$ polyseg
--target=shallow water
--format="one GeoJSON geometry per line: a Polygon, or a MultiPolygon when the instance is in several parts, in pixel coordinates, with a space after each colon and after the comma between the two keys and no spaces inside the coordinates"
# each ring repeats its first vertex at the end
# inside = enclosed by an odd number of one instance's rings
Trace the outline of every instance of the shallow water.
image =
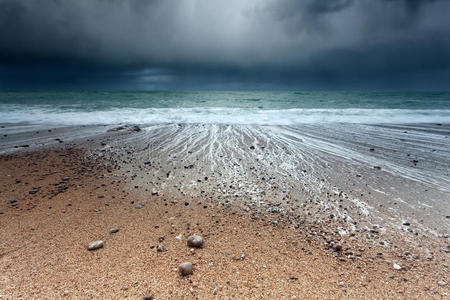
{"type": "Polygon", "coordinates": [[[371,228],[375,225],[392,230],[402,229],[403,220],[407,220],[418,230],[434,235],[447,235],[446,216],[450,214],[450,180],[448,163],[450,159],[450,141],[448,134],[442,134],[450,127],[442,125],[404,125],[400,127],[358,124],[305,124],[293,126],[227,125],[202,124],[160,124],[147,126],[143,132],[131,135],[124,140],[113,141],[104,148],[120,154],[128,163],[124,166],[130,175],[136,175],[135,184],[162,192],[174,189],[187,197],[204,197],[220,202],[230,203],[251,209],[256,207],[263,210],[298,211],[306,210],[326,215],[316,219],[324,220],[332,215],[348,225],[347,230],[353,230],[355,219],[360,226],[371,228]],[[145,162],[150,162],[153,167],[151,173],[147,170],[145,162]]]}

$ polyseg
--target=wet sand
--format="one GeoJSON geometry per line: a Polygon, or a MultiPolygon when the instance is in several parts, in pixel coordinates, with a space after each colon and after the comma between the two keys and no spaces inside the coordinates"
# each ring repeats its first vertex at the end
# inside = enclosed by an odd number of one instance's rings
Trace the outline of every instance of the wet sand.
{"type": "Polygon", "coordinates": [[[427,134],[428,142],[407,147],[418,139],[414,130],[405,139],[400,130],[390,132],[371,126],[345,130],[354,139],[339,138],[323,128],[308,126],[300,128],[248,126],[188,125],[153,125],[140,132],[123,130],[37,149],[18,148],[1,156],[0,197],[0,294],[4,299],[31,298],[123,298],[140,299],[149,292],[155,299],[180,298],[349,298],[448,298],[448,217],[449,213],[448,154],[448,134],[427,134]],[[191,251],[186,244],[186,237],[195,232],[205,238],[205,247],[191,251]],[[182,278],[175,270],[183,260],[194,263],[194,275],[182,278]],[[87,251],[88,242],[100,239],[106,243],[103,249],[87,251]],[[403,160],[393,158],[402,146],[409,150],[403,160]],[[389,142],[396,133],[400,136],[396,142],[389,142]],[[157,245],[162,245],[166,251],[156,252],[157,245]],[[116,234],[108,233],[114,227],[120,228],[116,234]],[[395,270],[394,261],[401,269],[395,270]]]}

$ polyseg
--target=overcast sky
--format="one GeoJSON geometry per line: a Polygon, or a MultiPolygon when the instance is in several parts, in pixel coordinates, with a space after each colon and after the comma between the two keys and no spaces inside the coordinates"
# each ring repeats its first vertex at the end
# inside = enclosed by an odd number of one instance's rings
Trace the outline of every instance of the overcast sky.
{"type": "Polygon", "coordinates": [[[0,0],[0,88],[5,89],[374,89],[450,90],[450,0],[172,0],[0,0]]]}

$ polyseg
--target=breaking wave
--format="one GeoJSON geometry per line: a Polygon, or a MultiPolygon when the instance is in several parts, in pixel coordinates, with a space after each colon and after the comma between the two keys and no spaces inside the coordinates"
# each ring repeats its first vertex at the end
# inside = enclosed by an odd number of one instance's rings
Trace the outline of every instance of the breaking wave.
{"type": "Polygon", "coordinates": [[[334,109],[309,109],[301,108],[270,110],[238,108],[205,107],[185,108],[117,108],[106,110],[84,111],[70,108],[66,109],[45,106],[3,105],[0,109],[0,123],[19,123],[65,125],[85,125],[131,123],[136,124],[192,123],[219,124],[272,125],[289,125],[305,123],[331,123],[335,122],[350,123],[365,123],[369,124],[380,123],[400,124],[405,123],[450,123],[450,110],[446,109],[364,109],[356,108],[334,109]]]}

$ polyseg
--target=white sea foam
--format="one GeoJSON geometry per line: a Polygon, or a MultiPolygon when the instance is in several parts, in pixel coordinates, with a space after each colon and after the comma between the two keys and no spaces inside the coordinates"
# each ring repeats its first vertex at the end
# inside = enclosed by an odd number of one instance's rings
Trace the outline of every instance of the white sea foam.
{"type": "Polygon", "coordinates": [[[48,106],[36,106],[28,107],[21,105],[2,105],[0,109],[0,123],[7,123],[57,124],[62,125],[84,125],[130,123],[144,124],[179,123],[233,124],[278,125],[291,125],[305,123],[324,123],[333,122],[366,123],[450,123],[450,110],[398,109],[359,109],[355,108],[339,109],[297,109],[261,110],[255,109],[211,107],[183,108],[128,108],[92,111],[87,111],[68,109],[60,109],[48,106]]]}

